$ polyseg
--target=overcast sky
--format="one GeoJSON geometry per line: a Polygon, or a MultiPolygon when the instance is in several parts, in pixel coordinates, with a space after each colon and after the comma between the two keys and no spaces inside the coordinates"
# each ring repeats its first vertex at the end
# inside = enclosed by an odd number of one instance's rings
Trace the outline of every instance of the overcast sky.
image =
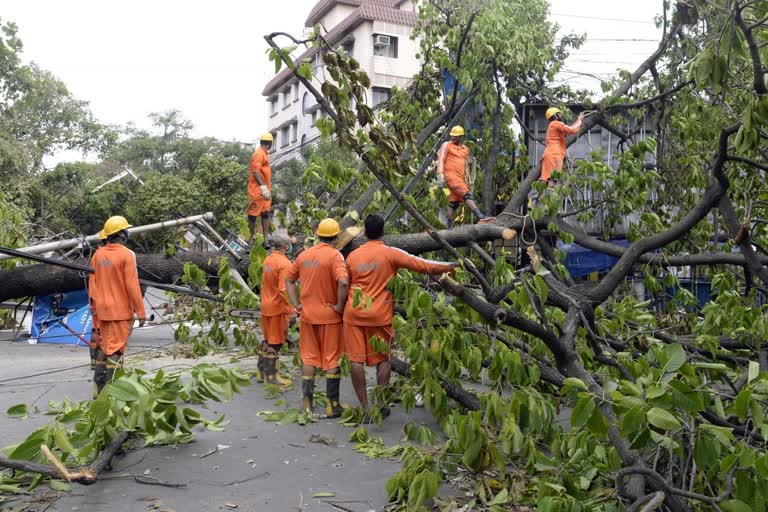
{"type": "MultiPolygon", "coordinates": [[[[34,61],[63,80],[78,98],[89,101],[94,114],[104,123],[123,124],[132,121],[142,128],[148,126],[146,115],[150,112],[177,108],[195,124],[194,135],[253,142],[266,127],[266,103],[260,92],[275,70],[265,54],[264,34],[274,31],[301,33],[307,14],[317,0],[284,0],[277,2],[262,0],[221,0],[217,2],[195,2],[175,0],[2,0],[2,20],[17,22],[24,47],[23,59],[34,61]]],[[[661,10],[661,0],[551,0],[553,17],[565,31],[586,32],[590,41],[569,61],[562,78],[576,85],[598,87],[598,81],[571,73],[584,72],[604,77],[619,67],[630,68],[640,63],[656,47],[653,41],[625,41],[629,39],[658,39],[659,32],[651,21],[661,10]]]]}

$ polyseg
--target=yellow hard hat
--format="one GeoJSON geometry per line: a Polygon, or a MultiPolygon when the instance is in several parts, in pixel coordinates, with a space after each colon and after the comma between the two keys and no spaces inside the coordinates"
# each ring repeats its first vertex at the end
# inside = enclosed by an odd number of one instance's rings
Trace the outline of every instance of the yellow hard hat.
{"type": "Polygon", "coordinates": [[[458,125],[455,126],[454,125],[450,131],[450,136],[464,136],[465,132],[462,126],[458,125]]]}
{"type": "Polygon", "coordinates": [[[99,240],[103,240],[107,238],[107,236],[103,229],[98,233],[98,236],[99,240]]]}
{"type": "Polygon", "coordinates": [[[123,216],[112,216],[105,222],[104,227],[101,233],[102,233],[107,237],[126,229],[132,227],[128,222],[123,216]]]}
{"type": "Polygon", "coordinates": [[[260,141],[264,141],[273,142],[273,137],[271,133],[270,132],[266,132],[260,136],[260,141]]]}
{"type": "Polygon", "coordinates": [[[334,219],[330,218],[327,218],[322,220],[319,224],[316,232],[318,236],[323,237],[333,237],[338,235],[341,230],[338,222],[334,219]]]}
{"type": "Polygon", "coordinates": [[[551,107],[546,110],[545,117],[548,120],[556,114],[562,113],[561,112],[561,110],[555,107],[551,107]]]}

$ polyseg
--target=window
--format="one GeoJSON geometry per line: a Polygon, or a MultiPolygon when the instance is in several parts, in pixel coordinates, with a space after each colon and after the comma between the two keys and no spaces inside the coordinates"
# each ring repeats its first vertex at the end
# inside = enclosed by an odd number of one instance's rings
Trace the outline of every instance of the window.
{"type": "Polygon", "coordinates": [[[269,108],[270,116],[273,116],[277,114],[277,106],[278,100],[277,96],[273,96],[268,100],[269,102],[269,108]]]}
{"type": "Polygon", "coordinates": [[[292,97],[293,102],[294,102],[298,101],[299,97],[299,84],[297,83],[292,86],[293,92],[293,99],[292,97]]]}
{"type": "Polygon", "coordinates": [[[314,126],[315,126],[318,119],[318,114],[319,110],[316,110],[312,112],[311,117],[311,125],[314,126]]]}
{"type": "Polygon", "coordinates": [[[298,135],[298,123],[296,122],[292,124],[292,132],[291,143],[295,143],[297,141],[298,135]]]}
{"type": "Polygon", "coordinates": [[[281,148],[285,147],[289,145],[290,135],[290,131],[291,127],[290,125],[286,125],[281,129],[280,140],[280,146],[281,148]]]}
{"type": "Polygon", "coordinates": [[[288,86],[282,90],[283,100],[283,106],[282,104],[283,109],[287,108],[290,105],[291,101],[291,86],[288,86]]]}
{"type": "Polygon", "coordinates": [[[341,46],[341,50],[346,53],[349,57],[353,57],[354,51],[354,39],[347,39],[341,46]]]}
{"type": "Polygon", "coordinates": [[[391,58],[398,58],[398,38],[391,36],[379,34],[373,34],[374,46],[374,55],[391,58]]]}
{"type": "Polygon", "coordinates": [[[312,64],[313,72],[314,74],[317,70],[319,68],[324,65],[322,57],[321,52],[317,51],[314,55],[312,59],[312,64]]]}
{"type": "Polygon", "coordinates": [[[391,90],[387,88],[379,87],[373,87],[372,90],[373,108],[384,102],[388,101],[391,97],[391,90]]]}

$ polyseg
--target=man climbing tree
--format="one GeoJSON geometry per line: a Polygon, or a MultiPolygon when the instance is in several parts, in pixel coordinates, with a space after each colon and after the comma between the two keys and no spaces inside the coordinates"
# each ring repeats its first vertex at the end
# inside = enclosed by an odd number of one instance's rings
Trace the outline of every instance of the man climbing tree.
{"type": "Polygon", "coordinates": [[[98,319],[100,337],[95,356],[94,400],[107,383],[113,378],[115,370],[120,366],[132,331],[135,319],[139,319],[139,326],[143,326],[146,318],[142,294],[140,288],[135,254],[124,246],[128,238],[127,229],[132,227],[123,216],[113,216],[106,221],[102,233],[106,236],[107,244],[96,251],[90,263],[94,271],[89,280],[89,294],[98,319]]]}
{"type": "Polygon", "coordinates": [[[438,153],[437,164],[437,179],[439,189],[447,185],[449,190],[448,227],[453,227],[455,210],[464,202],[480,223],[489,223],[494,221],[496,217],[489,217],[482,213],[475,202],[473,194],[466,182],[466,168],[469,155],[469,148],[463,144],[463,138],[465,134],[463,127],[456,125],[450,131],[450,140],[443,143],[438,153]]]}
{"type": "Polygon", "coordinates": [[[266,383],[290,385],[293,381],[283,378],[279,373],[279,352],[286,339],[288,324],[296,319],[296,312],[288,301],[286,293],[286,278],[292,264],[285,254],[287,249],[290,245],[290,241],[280,235],[275,235],[270,238],[271,253],[264,260],[263,266],[261,292],[262,324],[263,337],[262,354],[259,358],[258,366],[266,383]]]}
{"type": "Polygon", "coordinates": [[[549,188],[556,186],[556,181],[551,177],[553,172],[562,170],[565,158],[567,154],[566,136],[578,133],[581,127],[583,119],[585,116],[584,112],[580,113],[576,121],[572,125],[568,126],[563,122],[561,111],[555,107],[550,107],[545,114],[545,118],[550,121],[547,129],[546,138],[546,147],[541,159],[541,173],[540,180],[546,182],[549,188]]]}
{"type": "Polygon", "coordinates": [[[326,373],[327,406],[326,413],[328,418],[340,417],[343,411],[339,401],[340,387],[339,361],[341,353],[342,316],[349,286],[348,275],[343,256],[333,245],[340,232],[340,226],[334,219],[326,218],[319,223],[316,233],[320,242],[301,253],[289,270],[286,282],[289,300],[300,315],[300,354],[302,361],[302,380],[303,408],[308,413],[312,413],[316,369],[320,368],[326,373]],[[301,281],[301,301],[297,298],[296,281],[301,281]]]}
{"type": "MultiPolygon", "coordinates": [[[[384,387],[389,385],[391,370],[388,352],[381,352],[372,345],[371,339],[376,338],[387,345],[391,344],[393,336],[392,324],[394,297],[387,289],[388,284],[401,268],[425,274],[453,273],[456,263],[444,263],[423,259],[409,254],[403,250],[387,246],[381,239],[384,234],[384,219],[378,215],[368,215],[365,220],[365,234],[369,241],[348,255],[347,266],[350,278],[350,290],[344,314],[344,350],[351,364],[352,382],[362,408],[368,411],[368,401],[364,365],[376,367],[377,385],[384,387]]],[[[386,418],[390,412],[388,407],[382,405],[380,412],[382,418],[386,418]]],[[[374,421],[373,416],[367,413],[362,422],[369,423],[374,421]]]]}
{"type": "Polygon", "coordinates": [[[260,136],[260,145],[252,155],[249,167],[248,190],[248,197],[249,203],[246,211],[248,218],[250,236],[249,242],[253,241],[255,233],[261,234],[264,238],[264,245],[268,245],[266,239],[269,235],[270,228],[271,188],[272,173],[269,161],[269,152],[273,143],[273,135],[268,132],[260,136]],[[258,226],[259,217],[261,222],[258,226]]]}

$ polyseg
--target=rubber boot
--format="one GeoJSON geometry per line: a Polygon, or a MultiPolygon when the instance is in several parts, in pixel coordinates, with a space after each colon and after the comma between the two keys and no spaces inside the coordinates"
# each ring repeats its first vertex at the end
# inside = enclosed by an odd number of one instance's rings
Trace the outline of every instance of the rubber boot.
{"type": "Polygon", "coordinates": [[[281,376],[279,369],[280,367],[280,361],[279,356],[275,361],[275,378],[278,384],[284,387],[288,387],[293,385],[293,379],[281,376]]]}
{"type": "Polygon", "coordinates": [[[314,404],[314,400],[315,378],[313,377],[302,376],[302,408],[304,412],[311,415],[314,414],[313,409],[314,404]]]}
{"type": "Polygon", "coordinates": [[[277,354],[267,353],[263,357],[263,372],[264,382],[267,384],[277,384],[276,375],[276,362],[278,357],[277,354]]]}
{"type": "Polygon", "coordinates": [[[255,377],[258,383],[265,383],[264,370],[264,352],[260,350],[258,354],[257,368],[255,377]]]}
{"type": "Polygon", "coordinates": [[[340,374],[326,375],[326,390],[327,394],[326,417],[329,418],[337,418],[341,416],[344,410],[339,401],[340,391],[340,374]]]}

